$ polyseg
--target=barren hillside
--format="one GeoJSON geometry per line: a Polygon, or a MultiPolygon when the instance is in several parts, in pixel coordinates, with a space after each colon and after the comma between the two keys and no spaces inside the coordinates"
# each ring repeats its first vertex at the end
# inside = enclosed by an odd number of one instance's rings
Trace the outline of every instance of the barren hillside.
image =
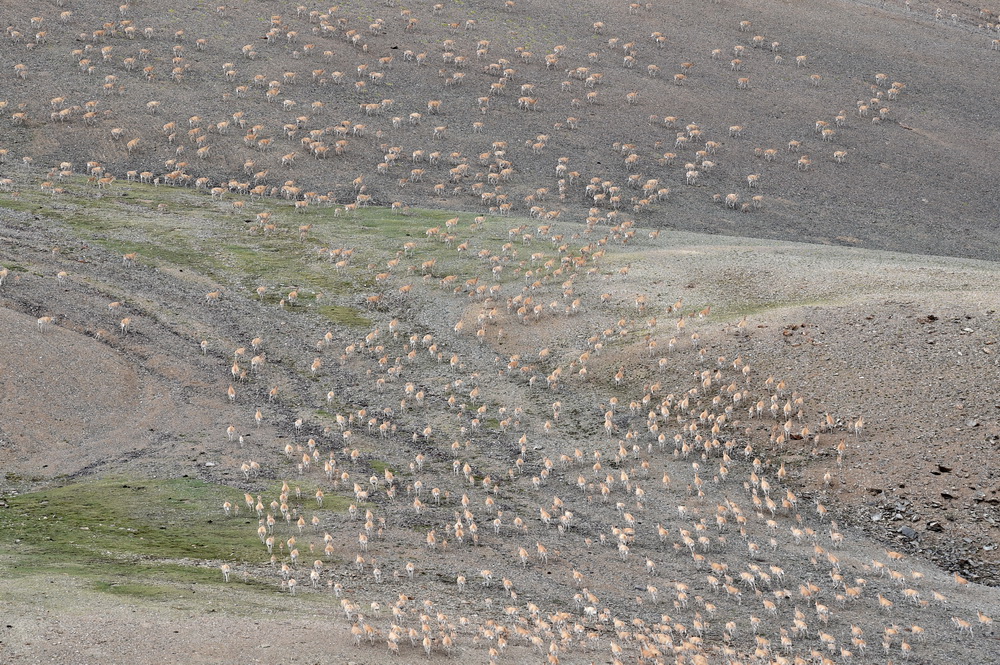
{"type": "Polygon", "coordinates": [[[565,214],[577,220],[618,210],[656,227],[996,259],[995,234],[986,233],[992,214],[997,82],[982,72],[998,53],[991,49],[995,12],[957,4],[895,3],[608,3],[585,0],[569,11],[547,2],[345,3],[329,7],[250,1],[227,7],[98,2],[44,5],[31,12],[8,12],[8,47],[0,52],[5,156],[9,168],[28,158],[44,169],[100,163],[100,177],[137,178],[144,172],[163,183],[230,190],[245,200],[254,187],[298,199],[328,196],[349,204],[361,190],[378,204],[565,214]]]}
{"type": "Polygon", "coordinates": [[[992,96],[968,64],[991,56],[991,12],[919,5],[678,3],[562,6],[516,2],[346,3],[330,8],[250,1],[227,8],[67,3],[11,13],[0,65],[0,149],[0,399],[0,590],[14,610],[0,626],[2,663],[290,662],[689,663],[993,662],[998,571],[997,269],[990,219],[992,96]]]}

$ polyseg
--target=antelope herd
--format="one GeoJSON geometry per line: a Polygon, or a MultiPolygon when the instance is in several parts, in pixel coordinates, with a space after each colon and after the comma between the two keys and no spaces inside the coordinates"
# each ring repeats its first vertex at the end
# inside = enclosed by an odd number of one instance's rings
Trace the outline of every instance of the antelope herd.
{"type": "MultiPolygon", "coordinates": [[[[955,585],[895,550],[877,551],[860,532],[841,527],[821,499],[824,489],[811,486],[784,462],[800,449],[825,450],[833,464],[823,483],[844,482],[843,460],[867,433],[865,419],[818,412],[811,399],[777,376],[761,377],[739,351],[746,323],[713,325],[710,307],[693,308],[680,299],[666,305],[653,293],[565,304],[603,286],[621,295],[641,286],[627,266],[615,267],[617,249],[640,241],[632,225],[522,225],[496,234],[496,222],[463,224],[460,216],[443,225],[482,249],[461,263],[466,285],[421,255],[450,245],[435,226],[385,260],[393,266],[374,286],[386,294],[416,273],[438,301],[458,303],[459,320],[430,323],[379,308],[372,328],[346,337],[327,331],[313,347],[336,362],[313,358],[310,371],[322,384],[313,402],[337,409],[331,419],[316,412],[295,418],[292,443],[241,451],[273,462],[242,461],[245,481],[271,474],[286,478],[279,489],[260,486],[244,498],[262,548],[261,562],[224,562],[222,570],[273,578],[288,593],[331,593],[343,609],[354,644],[386,649],[389,655],[483,653],[491,662],[504,660],[506,648],[536,649],[552,662],[589,662],[603,653],[620,662],[795,662],[927,658],[938,643],[974,638],[977,625],[989,630],[990,615],[942,617],[968,580],[955,585]],[[530,349],[563,320],[581,332],[581,349],[566,344],[530,349]],[[363,403],[351,401],[344,377],[371,382],[363,403]],[[497,279],[496,266],[520,265],[525,278],[497,279]],[[326,508],[332,495],[350,503],[345,515],[326,508]],[[518,332],[514,348],[502,345],[504,326],[518,332]],[[591,239],[579,248],[564,243],[568,233],[591,239]],[[516,264],[519,247],[531,247],[531,258],[516,264]],[[312,564],[300,563],[306,551],[316,557],[312,564]]],[[[224,501],[224,513],[235,516],[239,501],[224,501]]],[[[268,369],[250,380],[267,382],[268,369]]]]}
{"type": "MultiPolygon", "coordinates": [[[[371,311],[375,323],[365,330],[328,330],[289,346],[309,350],[280,360],[313,377],[311,391],[275,401],[280,370],[265,361],[270,337],[256,333],[230,353],[207,340],[195,341],[198,355],[229,369],[230,424],[218,448],[235,461],[229,482],[244,489],[244,500],[220,495],[223,516],[252,524],[245,537],[261,541],[259,560],[218,562],[221,579],[269,580],[290,595],[318,594],[341,606],[353,645],[387,650],[389,655],[436,655],[520,662],[533,650],[552,662],[585,662],[610,656],[612,662],[829,662],[924,660],[993,629],[988,607],[970,616],[957,611],[970,584],[963,576],[948,578],[896,550],[880,551],[859,531],[841,526],[822,500],[825,490],[796,475],[796,450],[832,460],[823,485],[844,482],[844,459],[871,434],[864,416],[831,414],[779,376],[763,376],[739,350],[749,337],[746,322],[714,322],[711,307],[664,299],[615,256],[636,243],[657,243],[626,222],[524,224],[502,231],[499,221],[458,217],[381,256],[389,275],[367,287],[397,297],[371,311]],[[433,298],[444,317],[425,319],[406,314],[420,298],[433,298]],[[566,329],[578,330],[578,341],[560,339],[566,329]],[[399,289],[420,275],[418,291],[399,289]],[[466,237],[463,250],[443,236],[466,237]],[[268,393],[268,405],[246,401],[268,393]],[[243,438],[249,422],[258,435],[243,438]]],[[[359,276],[380,268],[353,264],[354,249],[323,249],[359,276]]],[[[264,310],[278,306],[259,297],[268,288],[230,294],[264,310]]],[[[127,270],[145,270],[142,253],[133,253],[127,270]]],[[[132,307],[116,300],[107,307],[112,316],[132,307]]],[[[132,335],[132,316],[121,318],[122,335],[132,335]]],[[[37,320],[42,333],[56,321],[48,315],[37,320]]],[[[272,223],[293,213],[274,208],[272,223]]],[[[218,308],[209,299],[202,305],[209,316],[218,308]]]]}
{"type": "MultiPolygon", "coordinates": [[[[864,415],[831,413],[786,379],[761,373],[741,350],[752,337],[746,321],[715,321],[712,307],[651,291],[641,266],[623,262],[618,253],[655,248],[660,238],[612,215],[587,222],[542,220],[508,227],[501,220],[460,215],[417,233],[393,251],[323,246],[324,257],[377,299],[368,329],[319,329],[313,338],[280,341],[281,331],[255,331],[231,351],[210,340],[194,339],[195,355],[217,365],[231,424],[215,447],[234,463],[224,470],[245,497],[219,495],[223,517],[248,523],[246,538],[260,540],[260,559],[218,562],[220,578],[269,581],[289,595],[316,594],[343,609],[348,643],[405,657],[420,654],[521,662],[533,651],[553,662],[644,662],[769,663],[927,660],[992,630],[991,608],[965,614],[970,583],[960,575],[949,578],[896,550],[880,550],[860,531],[841,525],[824,498],[830,486],[845,483],[844,459],[874,434],[864,415]],[[830,462],[821,487],[799,474],[799,450],[830,462]],[[283,370],[311,377],[299,393],[278,395],[283,370]],[[433,300],[438,316],[414,316],[421,303],[433,300]],[[268,348],[303,349],[281,352],[278,364],[267,362],[268,348]]],[[[277,290],[286,308],[308,308],[309,289],[262,285],[225,291],[265,313],[279,309],[277,290]]],[[[287,227],[290,245],[304,241],[287,203],[269,208],[268,223],[287,227]]],[[[130,337],[138,306],[115,300],[106,308],[130,337]]],[[[150,263],[139,252],[108,257],[108,268],[143,272],[150,263]]],[[[314,223],[307,236],[329,244],[336,228],[314,223]]],[[[207,317],[219,312],[221,288],[200,304],[207,317]]],[[[56,320],[42,316],[37,325],[44,334],[56,320]]]]}
{"type": "MultiPolygon", "coordinates": [[[[619,24],[600,20],[589,26],[603,45],[587,54],[558,43],[540,60],[526,46],[502,46],[477,34],[481,21],[461,17],[461,29],[434,43],[413,9],[393,10],[387,2],[387,13],[364,25],[340,7],[311,9],[301,4],[292,15],[271,15],[259,40],[230,52],[218,41],[140,24],[154,19],[141,6],[100,21],[94,12],[62,11],[56,25],[31,42],[25,33],[51,21],[44,16],[31,18],[32,25],[6,28],[12,45],[27,46],[26,60],[42,46],[50,50],[74,36],[69,60],[96,91],[92,98],[55,95],[46,106],[49,124],[65,127],[83,119],[87,141],[109,141],[104,164],[92,158],[87,164],[88,182],[101,190],[133,181],[211,190],[214,196],[236,195],[230,204],[237,215],[264,196],[293,199],[301,212],[312,204],[407,205],[402,200],[448,199],[451,206],[473,207],[501,215],[536,209],[552,214],[593,207],[649,217],[663,215],[666,199],[636,185],[648,181],[693,185],[683,196],[704,202],[740,195],[740,191],[701,196],[700,187],[756,189],[760,182],[732,169],[744,154],[766,155],[767,183],[809,176],[824,163],[836,167],[863,138],[864,128],[847,126],[845,111],[828,111],[841,130],[823,129],[820,137],[828,159],[800,157],[792,164],[780,164],[776,148],[752,145],[742,137],[769,135],[744,119],[737,125],[674,115],[648,117],[658,137],[631,138],[628,119],[612,132],[626,139],[607,142],[622,162],[610,168],[598,165],[599,155],[557,157],[555,178],[542,176],[535,164],[563,146],[584,122],[574,110],[584,98],[592,106],[611,96],[624,103],[623,119],[654,97],[635,89],[631,71],[641,66],[651,80],[675,67],[674,83],[701,87],[722,74],[781,67],[780,60],[761,60],[787,48],[747,20],[734,20],[728,40],[738,42],[674,64],[662,30],[630,41],[612,33],[628,34],[658,21],[656,7],[634,3],[619,24]],[[171,89],[195,78],[207,89],[222,89],[223,105],[213,102],[197,115],[169,101],[171,89]],[[552,123],[552,131],[525,138],[523,150],[506,140],[511,124],[521,125],[519,111],[552,110],[565,120],[552,123]],[[437,74],[452,100],[418,98],[410,81],[438,57],[444,66],[437,74]],[[344,168],[370,176],[352,188],[345,183],[322,193],[319,184],[340,181],[344,168]],[[259,55],[284,53],[286,66],[271,72],[259,55]],[[543,207],[534,191],[557,189],[557,202],[543,207]],[[122,123],[139,109],[157,118],[156,122],[122,123]],[[728,67],[705,76],[726,51],[733,54],[728,67]],[[198,63],[216,52],[222,65],[214,72],[198,63]],[[406,170],[399,156],[408,154],[425,165],[406,170]],[[406,40],[399,58],[385,43],[398,38],[406,40]],[[125,85],[143,66],[141,78],[137,93],[125,85]],[[424,127],[422,113],[450,119],[424,127]],[[516,102],[506,100],[508,83],[522,92],[516,102]],[[234,155],[245,162],[243,174],[230,170],[234,155]],[[598,71],[619,59],[625,72],[598,71]],[[382,98],[389,85],[396,85],[400,98],[382,98]],[[200,56],[192,58],[184,45],[192,40],[200,56]],[[355,74],[354,96],[343,92],[355,74]],[[287,173],[284,184],[274,181],[277,172],[287,173]],[[467,119],[470,105],[480,112],[467,119]],[[662,150],[672,142],[676,153],[662,150]]],[[[879,72],[844,99],[842,106],[856,106],[860,118],[876,125],[893,117],[888,103],[898,101],[906,86],[879,72]]],[[[9,119],[16,128],[47,124],[30,95],[17,99],[23,88],[11,88],[13,98],[0,102],[0,114],[17,108],[9,119]]],[[[762,193],[756,203],[734,207],[744,213],[764,210],[762,193]]],[[[50,170],[49,179],[73,174],[72,164],[50,170]]],[[[819,59],[798,54],[795,69],[810,67],[819,59]]],[[[823,74],[804,74],[803,84],[819,87],[823,74]]],[[[750,75],[735,78],[737,88],[752,91],[750,75]]],[[[20,62],[14,70],[21,79],[31,67],[20,62]]],[[[792,142],[803,145],[805,134],[796,129],[792,142]]],[[[216,12],[215,21],[231,20],[231,12],[216,12]]],[[[515,2],[506,10],[523,10],[515,2]]]]}
{"type": "MultiPolygon", "coordinates": [[[[519,663],[527,649],[550,662],[803,663],[928,662],[993,628],[990,615],[952,610],[969,586],[895,550],[879,552],[864,533],[837,522],[826,489],[844,481],[843,459],[872,435],[862,414],[820,412],[820,399],[751,363],[748,321],[715,320],[709,303],[685,303],[676,284],[651,286],[632,264],[635,249],[657,247],[659,230],[644,228],[678,196],[702,196],[725,214],[767,212],[763,193],[779,178],[806,178],[854,159],[858,136],[891,119],[906,86],[876,72],[843,102],[858,115],[835,107],[785,142],[752,146],[753,122],[713,124],[666,109],[635,118],[663,135],[652,143],[610,138],[591,154],[559,154],[618,88],[622,114],[644,106],[649,96],[618,81],[696,89],[710,67],[742,93],[754,95],[768,67],[801,79],[804,95],[829,87],[817,55],[797,55],[794,68],[781,64],[784,45],[746,20],[733,21],[730,42],[674,65],[663,32],[629,42],[610,18],[587,25],[587,49],[560,43],[544,54],[479,38],[480,24],[449,4],[399,10],[386,1],[390,16],[363,23],[346,9],[298,7],[289,15],[276,15],[217,71],[202,71],[185,44],[208,57],[218,42],[143,25],[145,6],[122,5],[115,20],[84,26],[78,9],[6,29],[11,45],[53,48],[57,30],[72,30],[76,40],[67,64],[101,99],[53,97],[46,108],[52,128],[84,121],[85,131],[107,137],[106,162],[87,160],[84,178],[97,191],[134,186],[192,186],[227,215],[257,216],[247,234],[296,239],[359,290],[352,303],[373,322],[364,330],[342,326],[274,344],[280,330],[249,330],[232,352],[213,339],[193,338],[197,356],[218,366],[218,404],[232,423],[215,448],[229,459],[226,481],[245,497],[219,496],[225,519],[247,519],[246,539],[259,539],[259,560],[217,562],[224,583],[236,572],[294,595],[328,596],[343,612],[350,641],[397,656],[440,655],[519,663]],[[379,204],[403,214],[414,191],[477,210],[415,232],[395,249],[356,248],[333,230],[335,214],[364,219],[364,208],[379,204]],[[169,91],[196,78],[224,90],[225,114],[172,106],[169,91]],[[551,107],[566,119],[516,137],[504,133],[500,119],[534,116],[551,107]],[[401,72],[439,66],[440,89],[418,100],[401,72]],[[802,450],[832,462],[821,486],[798,474],[802,450]],[[448,15],[448,39],[432,39],[424,25],[448,15]],[[280,76],[264,65],[279,50],[292,53],[280,76]],[[146,116],[126,129],[104,107],[146,116]],[[280,372],[298,375],[297,394],[286,394],[280,372]],[[753,159],[753,173],[736,172],[737,155],[753,159]],[[388,34],[410,48],[387,51],[388,34]],[[199,157],[197,167],[183,160],[188,148],[199,157]],[[344,181],[323,194],[318,183],[344,181]],[[226,171],[238,154],[243,168],[226,171]]],[[[197,304],[206,317],[220,317],[236,299],[269,314],[306,311],[321,295],[279,283],[208,290],[197,304]]],[[[0,101],[13,134],[47,123],[24,90],[33,68],[14,68],[23,102],[0,101]]],[[[116,301],[107,306],[125,341],[143,333],[138,306],[116,301]]],[[[45,171],[42,191],[57,195],[78,181],[71,161],[45,171]]],[[[141,251],[115,255],[122,270],[149,271],[141,251]]],[[[632,2],[627,21],[646,20],[656,9],[632,2]]],[[[57,318],[41,316],[37,331],[48,334],[57,318]]],[[[55,282],[72,288],[73,277],[60,271],[55,282]]],[[[514,14],[523,3],[507,2],[500,11],[514,14]]]]}

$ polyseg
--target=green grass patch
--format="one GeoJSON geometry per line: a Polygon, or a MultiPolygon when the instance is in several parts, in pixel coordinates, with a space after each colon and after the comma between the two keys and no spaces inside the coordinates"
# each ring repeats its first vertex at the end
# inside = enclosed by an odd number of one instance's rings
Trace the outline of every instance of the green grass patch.
{"type": "Polygon", "coordinates": [[[31,200],[26,200],[19,196],[15,197],[9,196],[0,196],[0,208],[4,208],[22,212],[37,212],[42,206],[31,200]]]}
{"type": "Polygon", "coordinates": [[[389,463],[379,460],[371,460],[370,464],[373,470],[376,474],[380,476],[384,476],[386,470],[390,471],[391,473],[395,474],[397,473],[395,469],[391,467],[389,463]]]}
{"type": "Polygon", "coordinates": [[[10,548],[13,541],[20,541],[11,551],[27,555],[36,563],[88,562],[113,565],[116,560],[147,559],[260,560],[259,549],[253,539],[257,517],[246,512],[237,517],[225,517],[220,506],[226,498],[235,499],[239,494],[230,488],[185,478],[168,480],[111,478],[84,482],[20,495],[7,499],[9,507],[0,513],[0,529],[4,535],[0,548],[10,548]]]}
{"type": "Polygon", "coordinates": [[[176,586],[170,586],[162,584],[146,584],[121,580],[123,581],[99,581],[94,583],[92,589],[117,595],[128,596],[135,598],[144,598],[160,600],[176,599],[191,593],[176,586]]]}
{"type": "Polygon", "coordinates": [[[189,238],[183,234],[176,232],[174,233],[163,233],[149,234],[144,242],[126,241],[113,238],[105,239],[101,244],[106,248],[123,254],[137,252],[140,261],[162,267],[179,266],[194,270],[209,276],[217,274],[222,267],[212,254],[192,244],[189,238]]]}
{"type": "Polygon", "coordinates": [[[336,325],[351,327],[368,328],[372,326],[372,320],[364,316],[356,309],[344,306],[334,305],[323,305],[316,309],[317,313],[336,325]]]}
{"type": "MultiPolygon", "coordinates": [[[[137,253],[139,263],[203,276],[236,292],[245,291],[250,298],[258,285],[266,285],[265,303],[274,304],[294,289],[299,291],[298,303],[288,311],[314,313],[337,326],[370,328],[373,319],[353,306],[359,294],[370,295],[421,280],[425,271],[420,265],[432,260],[434,281],[448,275],[488,277],[486,266],[469,252],[456,252],[457,244],[465,241],[497,251],[507,239],[506,228],[519,220],[490,218],[483,224],[474,224],[475,214],[413,208],[406,216],[375,207],[337,215],[338,207],[315,207],[296,213],[289,202],[275,200],[257,201],[241,216],[233,216],[224,202],[210,201],[206,194],[177,188],[120,182],[97,198],[90,188],[59,198],[59,209],[51,197],[35,191],[25,191],[16,196],[0,197],[0,202],[67,225],[80,236],[82,243],[102,247],[115,254],[137,253]],[[400,261],[386,285],[375,284],[375,275],[390,268],[384,248],[394,248],[400,261]],[[245,222],[259,211],[269,212],[277,230],[265,236],[258,226],[245,222]],[[352,249],[353,255],[347,267],[336,268],[322,249],[352,249]],[[300,238],[298,229],[303,224],[312,225],[304,238],[300,238]],[[167,204],[167,214],[152,212],[159,203],[167,204]],[[460,222],[450,230],[444,222],[457,216],[460,222]],[[411,255],[402,255],[407,242],[415,245],[411,255]],[[426,230],[439,226],[439,235],[427,237],[426,230]],[[456,237],[453,243],[440,242],[446,233],[456,237]]],[[[511,270],[500,281],[518,279],[511,270]]]]}
{"type": "Polygon", "coordinates": [[[222,579],[220,571],[216,567],[186,566],[174,564],[149,564],[133,563],[125,572],[107,576],[90,577],[89,582],[92,589],[113,594],[162,600],[190,596],[189,586],[193,584],[218,584],[222,579]]]}
{"type": "MultiPolygon", "coordinates": [[[[6,498],[8,507],[0,510],[0,555],[6,574],[13,577],[67,575],[99,591],[133,597],[166,600],[188,595],[193,584],[224,584],[217,564],[228,561],[236,570],[242,563],[259,564],[268,558],[256,535],[257,513],[247,510],[239,490],[190,478],[170,479],[109,478],[82,482],[6,498]],[[221,507],[226,499],[241,508],[239,515],[227,517],[221,507]]],[[[320,509],[312,495],[315,489],[303,487],[301,498],[291,498],[306,517],[346,511],[351,501],[345,497],[330,495],[320,509]]],[[[262,494],[265,504],[280,493],[280,482],[262,494]]],[[[251,586],[265,588],[264,582],[250,582],[251,586]]]]}

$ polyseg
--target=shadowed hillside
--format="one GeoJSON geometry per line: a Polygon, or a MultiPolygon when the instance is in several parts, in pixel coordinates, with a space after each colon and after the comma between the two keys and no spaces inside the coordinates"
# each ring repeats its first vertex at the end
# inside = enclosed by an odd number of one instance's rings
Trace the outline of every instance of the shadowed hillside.
{"type": "Polygon", "coordinates": [[[581,220],[617,211],[658,227],[995,259],[995,234],[985,234],[993,214],[997,82],[982,72],[997,54],[991,47],[993,14],[960,6],[927,4],[795,3],[602,3],[584,0],[567,13],[561,4],[543,2],[343,3],[333,7],[250,1],[218,9],[214,2],[163,9],[149,2],[53,4],[9,17],[8,46],[0,54],[6,169],[29,157],[37,167],[56,169],[65,161],[78,173],[98,161],[101,177],[138,178],[144,171],[165,184],[222,188],[234,201],[264,194],[316,201],[316,197],[375,203],[569,216],[581,220]]]}

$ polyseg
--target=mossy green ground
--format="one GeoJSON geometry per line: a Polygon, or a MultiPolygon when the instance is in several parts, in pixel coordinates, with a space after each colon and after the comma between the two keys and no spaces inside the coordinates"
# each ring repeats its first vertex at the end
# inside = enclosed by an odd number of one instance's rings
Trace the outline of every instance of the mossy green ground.
{"type": "MultiPolygon", "coordinates": [[[[446,211],[411,210],[404,216],[379,208],[360,209],[348,215],[336,206],[314,207],[299,212],[285,201],[250,202],[237,215],[231,208],[232,197],[223,202],[179,188],[159,187],[138,183],[117,183],[99,197],[79,179],[65,183],[67,192],[56,197],[32,190],[0,195],[0,207],[42,216],[26,224],[60,222],[72,229],[86,245],[101,247],[116,254],[137,253],[141,262],[164,269],[184,269],[220,285],[253,294],[258,285],[268,285],[263,300],[276,303],[293,289],[299,292],[298,304],[288,311],[310,312],[340,326],[364,328],[372,325],[361,294],[392,290],[408,280],[421,278],[399,269],[390,284],[375,284],[375,274],[388,270],[386,263],[394,246],[398,255],[407,241],[420,244],[420,263],[434,260],[433,275],[476,273],[476,260],[455,250],[454,244],[433,240],[424,234],[429,227],[444,227],[443,222],[455,215],[446,211]],[[337,269],[323,250],[349,249],[353,255],[346,269],[337,269]],[[258,213],[269,213],[276,229],[266,232],[254,220],[258,213]],[[309,229],[300,236],[300,226],[309,229]]],[[[458,227],[452,230],[459,243],[470,238],[473,214],[464,214],[458,227]]]]}
{"type": "MultiPolygon", "coordinates": [[[[0,509],[0,565],[10,577],[69,575],[82,580],[96,590],[147,596],[169,596],[179,592],[179,585],[198,583],[222,584],[218,566],[225,561],[235,568],[244,563],[260,565],[267,557],[256,537],[257,515],[244,509],[239,515],[225,516],[222,502],[242,503],[241,491],[191,478],[151,479],[115,477],[80,482],[6,498],[7,508],[0,509]]],[[[343,502],[332,496],[317,513],[343,510],[343,502]]]]}
{"type": "MultiPolygon", "coordinates": [[[[299,299],[285,311],[318,315],[339,326],[366,328],[373,324],[361,301],[364,294],[397,288],[399,284],[376,285],[375,274],[387,270],[384,248],[395,247],[398,255],[411,240],[420,246],[420,262],[436,259],[435,274],[475,272],[475,260],[455,252],[455,246],[429,238],[424,232],[454,216],[443,211],[412,211],[404,217],[376,207],[342,216],[334,206],[297,212],[283,201],[251,202],[237,215],[227,201],[221,202],[180,189],[119,182],[98,197],[80,178],[65,182],[66,192],[55,197],[32,189],[0,196],[0,207],[32,214],[22,224],[63,224],[81,241],[63,248],[68,255],[87,245],[117,254],[136,253],[143,264],[180,273],[256,299],[256,286],[267,284],[263,300],[276,304],[289,290],[298,289],[299,299]],[[337,270],[321,249],[353,249],[349,267],[337,270]],[[266,234],[253,220],[259,212],[268,212],[277,229],[266,234]],[[300,236],[301,225],[310,229],[300,236]]],[[[190,584],[221,584],[220,563],[261,565],[267,558],[255,535],[258,517],[243,506],[242,491],[189,478],[167,479],[113,477],[86,480],[5,498],[8,507],[0,509],[0,565],[11,578],[68,575],[101,592],[163,598],[184,594],[190,584]],[[227,499],[244,510],[237,516],[225,516],[221,505],[227,499]]],[[[332,496],[317,513],[346,510],[347,501],[332,496]]],[[[468,237],[473,215],[464,215],[459,234],[468,237]]],[[[115,292],[118,299],[137,301],[138,294],[115,292]]],[[[398,270],[399,283],[419,277],[398,270]]],[[[382,474],[387,466],[375,461],[376,472],[382,474]]],[[[10,264],[11,270],[31,270],[10,264]]]]}

